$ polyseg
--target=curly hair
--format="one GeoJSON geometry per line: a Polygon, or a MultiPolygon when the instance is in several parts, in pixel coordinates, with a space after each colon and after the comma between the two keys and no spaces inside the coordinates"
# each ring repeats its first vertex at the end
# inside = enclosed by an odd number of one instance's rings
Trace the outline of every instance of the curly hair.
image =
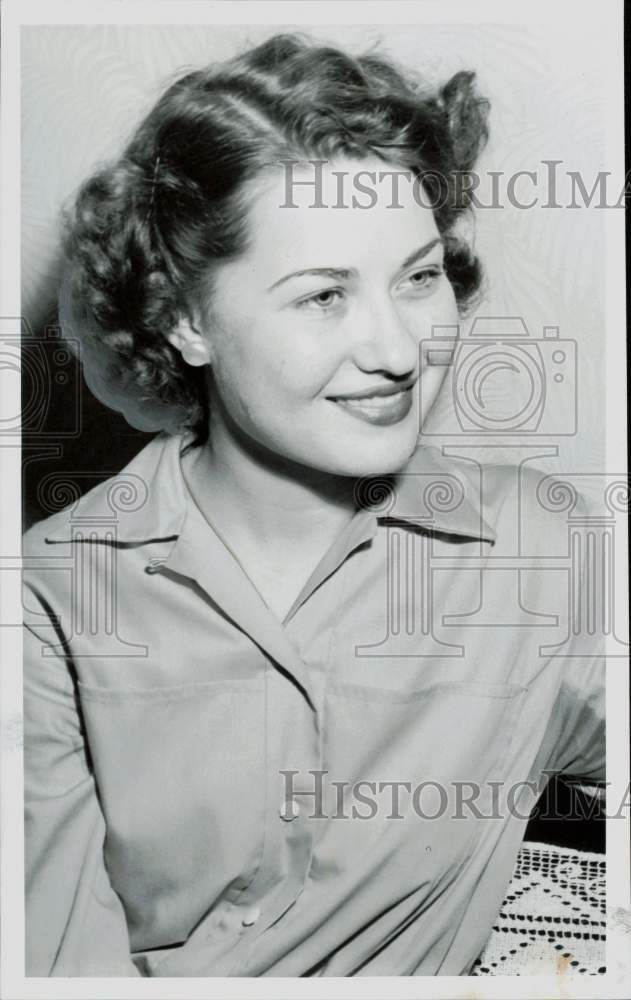
{"type": "Polygon", "coordinates": [[[80,304],[84,345],[96,347],[120,398],[126,391],[176,413],[179,428],[193,430],[197,444],[207,437],[209,403],[205,373],[186,364],[165,336],[201,294],[202,283],[212,280],[212,262],[234,258],[246,248],[247,216],[243,202],[244,185],[272,163],[347,155],[359,159],[371,155],[415,173],[428,192],[438,229],[445,241],[445,269],[462,313],[480,287],[481,264],[468,244],[454,235],[455,223],[471,207],[469,193],[458,177],[472,168],[487,137],[488,102],[476,94],[473,72],[457,72],[440,90],[430,90],[421,78],[372,53],[357,58],[294,34],[281,34],[229,61],[189,73],[168,88],[138,128],[119,159],[98,171],[82,185],[71,209],[65,215],[63,245],[72,301],[80,304]]]}

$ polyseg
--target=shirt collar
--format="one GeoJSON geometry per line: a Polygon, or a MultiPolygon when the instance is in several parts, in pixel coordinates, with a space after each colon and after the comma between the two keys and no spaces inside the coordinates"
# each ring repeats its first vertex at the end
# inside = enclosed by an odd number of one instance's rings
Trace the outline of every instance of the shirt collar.
{"type": "MultiPolygon", "coordinates": [[[[130,544],[179,537],[192,499],[185,484],[180,463],[180,450],[191,441],[190,436],[161,433],[148,444],[121,472],[84,495],[76,503],[53,516],[45,537],[48,542],[67,541],[79,535],[86,540],[110,530],[113,541],[130,544]]],[[[435,531],[494,542],[497,536],[481,514],[481,470],[477,463],[455,462],[434,447],[419,446],[403,471],[393,476],[361,479],[355,484],[358,508],[374,515],[376,521],[397,521],[435,531]]]]}
{"type": "Polygon", "coordinates": [[[186,442],[183,436],[160,433],[136,455],[121,472],[101,483],[50,519],[50,527],[45,536],[47,542],[67,541],[79,534],[86,540],[96,534],[99,538],[110,530],[117,542],[133,544],[179,536],[186,516],[188,496],[180,466],[180,451],[186,442]]]}
{"type": "Polygon", "coordinates": [[[436,447],[419,445],[404,470],[393,476],[359,480],[356,487],[356,496],[360,506],[372,511],[382,520],[404,522],[430,531],[496,542],[496,533],[482,515],[482,468],[476,461],[456,461],[445,455],[436,447]]]}

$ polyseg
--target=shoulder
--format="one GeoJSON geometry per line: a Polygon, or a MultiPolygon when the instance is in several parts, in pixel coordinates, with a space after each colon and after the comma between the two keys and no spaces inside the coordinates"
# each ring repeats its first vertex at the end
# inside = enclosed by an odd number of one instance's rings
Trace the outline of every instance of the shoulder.
{"type": "Polygon", "coordinates": [[[591,511],[590,500],[577,488],[575,476],[564,477],[563,472],[549,472],[527,461],[519,464],[484,464],[482,500],[485,516],[494,529],[500,542],[504,539],[518,550],[514,553],[524,556],[535,553],[566,555],[570,529],[584,521],[591,511]]]}
{"type": "Polygon", "coordinates": [[[147,543],[176,536],[186,515],[185,492],[177,474],[180,469],[181,437],[162,434],[151,440],[118,474],[105,477],[102,482],[55,513],[32,526],[23,536],[22,571],[24,622],[33,630],[46,627],[52,616],[69,627],[80,603],[83,612],[97,617],[106,614],[116,572],[116,588],[134,587],[138,577],[146,565],[147,543]]]}
{"type": "Polygon", "coordinates": [[[53,503],[70,499],[57,511],[33,525],[22,535],[22,554],[25,559],[67,555],[74,540],[99,539],[139,540],[155,531],[160,532],[170,526],[174,508],[181,504],[182,497],[174,495],[173,466],[179,466],[180,437],[161,433],[154,438],[118,473],[108,476],[84,494],[80,494],[81,471],[77,471],[75,479],[70,473],[67,481],[51,499],[53,503]]]}
{"type": "Polygon", "coordinates": [[[518,463],[488,461],[489,449],[455,445],[442,448],[424,446],[418,449],[409,468],[431,469],[436,476],[435,483],[439,485],[442,477],[444,485],[459,490],[497,537],[492,555],[509,554],[526,555],[549,550],[549,555],[566,553],[569,527],[585,521],[592,509],[591,503],[577,486],[577,477],[547,470],[536,465],[536,461],[526,460],[518,463]]]}

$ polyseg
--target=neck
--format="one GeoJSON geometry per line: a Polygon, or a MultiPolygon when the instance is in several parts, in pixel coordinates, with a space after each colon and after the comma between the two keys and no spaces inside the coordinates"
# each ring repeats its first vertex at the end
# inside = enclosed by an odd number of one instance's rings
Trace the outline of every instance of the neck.
{"type": "Polygon", "coordinates": [[[355,479],[315,470],[278,455],[244,435],[217,423],[212,426],[208,443],[190,453],[189,463],[183,462],[184,474],[195,500],[207,518],[228,540],[271,552],[325,547],[332,542],[357,510],[354,495],[355,479]]]}

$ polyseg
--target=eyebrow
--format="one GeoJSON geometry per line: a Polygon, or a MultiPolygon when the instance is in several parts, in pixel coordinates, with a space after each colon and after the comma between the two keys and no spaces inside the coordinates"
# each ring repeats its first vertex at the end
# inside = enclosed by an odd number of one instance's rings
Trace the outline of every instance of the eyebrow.
{"type": "MultiPolygon", "coordinates": [[[[266,291],[270,292],[291,279],[303,276],[321,276],[338,280],[347,280],[351,277],[357,275],[357,270],[353,268],[318,267],[299,270],[283,276],[269,287],[266,291]]],[[[436,237],[410,254],[403,262],[400,268],[402,270],[421,260],[436,246],[445,243],[441,237],[436,237]]]]}
{"type": "Polygon", "coordinates": [[[436,237],[407,257],[401,266],[401,271],[422,259],[437,245],[444,245],[444,240],[440,237],[436,237]]]}

